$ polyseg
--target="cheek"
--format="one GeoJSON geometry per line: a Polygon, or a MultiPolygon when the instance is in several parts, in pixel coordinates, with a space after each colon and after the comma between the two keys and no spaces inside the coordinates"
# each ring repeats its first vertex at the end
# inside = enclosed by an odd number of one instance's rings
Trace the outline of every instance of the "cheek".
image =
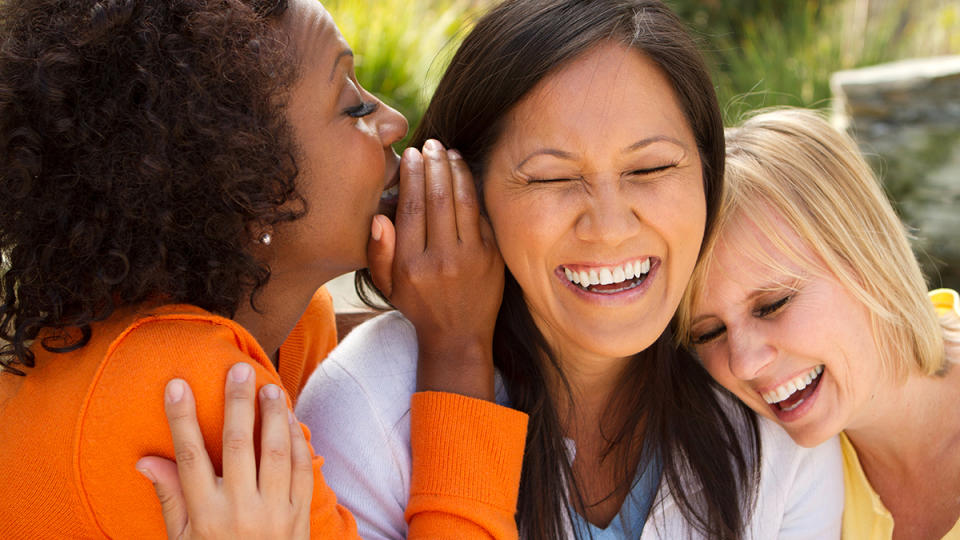
{"type": "Polygon", "coordinates": [[[706,205],[699,179],[692,179],[654,200],[646,202],[648,222],[658,233],[665,243],[669,264],[666,264],[669,295],[678,302],[693,272],[701,248],[706,220],[706,205]]]}
{"type": "Polygon", "coordinates": [[[714,345],[695,352],[700,359],[702,364],[711,376],[719,383],[732,391],[736,382],[736,378],[732,375],[724,355],[719,349],[719,345],[714,345]]]}
{"type": "Polygon", "coordinates": [[[701,181],[699,177],[684,184],[672,202],[667,208],[673,208],[674,212],[669,213],[666,218],[672,234],[673,244],[672,248],[681,252],[687,260],[695,260],[699,252],[703,237],[706,221],[706,203],[701,181]]]}
{"type": "Polygon", "coordinates": [[[539,274],[547,267],[546,254],[549,247],[555,244],[558,236],[562,234],[561,219],[555,207],[543,198],[513,196],[495,192],[488,195],[486,200],[489,218],[505,263],[522,285],[525,274],[532,272],[539,274]]]}
{"type": "Polygon", "coordinates": [[[683,177],[676,177],[664,180],[662,184],[653,185],[648,187],[638,186],[632,195],[638,214],[668,242],[670,250],[674,255],[683,254],[687,260],[698,253],[702,239],[706,221],[706,204],[700,176],[687,175],[683,177]]]}

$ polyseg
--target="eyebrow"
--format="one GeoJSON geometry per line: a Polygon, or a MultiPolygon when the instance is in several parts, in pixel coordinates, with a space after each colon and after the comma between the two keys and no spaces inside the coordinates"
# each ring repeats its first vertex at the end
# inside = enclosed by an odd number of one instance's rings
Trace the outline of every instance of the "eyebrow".
{"type": "MultiPolygon", "coordinates": [[[[785,287],[783,280],[772,280],[759,287],[755,288],[739,303],[747,304],[754,300],[758,297],[770,292],[778,288],[785,287]]],[[[715,316],[713,313],[707,313],[699,316],[692,319],[690,323],[691,326],[695,325],[701,321],[709,318],[715,316]]]]}
{"type": "Polygon", "coordinates": [[[353,58],[354,54],[352,50],[348,48],[340,52],[335,59],[329,78],[329,81],[332,82],[337,69],[337,67],[341,59],[345,57],[349,57],[353,58]]]}
{"type": "MultiPolygon", "coordinates": [[[[687,146],[681,141],[673,137],[662,135],[655,136],[642,139],[628,146],[623,152],[631,152],[658,142],[666,142],[674,144],[687,151],[687,146]]],[[[572,153],[553,148],[543,148],[533,152],[520,161],[515,168],[518,169],[535,157],[542,155],[548,155],[567,160],[573,160],[574,156],[572,153]]]]}

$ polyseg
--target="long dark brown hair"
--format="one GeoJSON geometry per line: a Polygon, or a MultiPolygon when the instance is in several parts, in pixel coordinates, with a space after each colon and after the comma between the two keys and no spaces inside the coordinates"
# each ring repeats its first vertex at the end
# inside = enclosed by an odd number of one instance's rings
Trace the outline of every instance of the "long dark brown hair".
{"type": "MultiPolygon", "coordinates": [[[[503,130],[506,114],[542,80],[599,44],[611,41],[629,46],[656,62],[668,77],[695,136],[702,162],[709,231],[722,185],[724,158],[723,125],[713,86],[701,56],[679,19],[657,0],[507,0],[480,19],[453,58],[410,144],[418,146],[430,137],[460,151],[481,186],[486,163],[503,130]]],[[[693,530],[710,538],[739,538],[743,534],[759,476],[760,443],[756,417],[736,399],[720,397],[725,394],[690,353],[676,347],[669,327],[653,345],[636,355],[606,409],[626,411],[627,420],[607,440],[606,456],[617,457],[619,482],[614,493],[629,493],[643,444],[656,451],[663,463],[662,478],[693,530]]],[[[498,317],[494,339],[494,361],[502,375],[513,407],[530,415],[517,518],[522,538],[551,539],[562,537],[571,506],[583,508],[583,499],[566,452],[558,400],[548,392],[547,378],[554,373],[567,383],[549,344],[534,324],[518,283],[507,270],[503,302],[498,317]]],[[[369,279],[360,279],[358,289],[369,286],[369,279]]]]}

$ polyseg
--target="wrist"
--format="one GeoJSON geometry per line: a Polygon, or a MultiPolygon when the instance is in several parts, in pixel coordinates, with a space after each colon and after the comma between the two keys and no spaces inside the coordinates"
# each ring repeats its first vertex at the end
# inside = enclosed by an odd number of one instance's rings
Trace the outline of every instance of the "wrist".
{"type": "Polygon", "coordinates": [[[417,379],[417,391],[433,391],[453,393],[494,402],[494,369],[492,351],[492,344],[490,340],[472,339],[460,339],[452,342],[448,341],[439,343],[428,342],[419,344],[419,355],[417,379]]]}

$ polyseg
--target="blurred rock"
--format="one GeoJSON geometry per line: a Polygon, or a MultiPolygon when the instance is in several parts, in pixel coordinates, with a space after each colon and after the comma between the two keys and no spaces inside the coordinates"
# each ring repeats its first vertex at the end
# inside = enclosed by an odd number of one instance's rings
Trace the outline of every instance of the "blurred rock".
{"type": "Polygon", "coordinates": [[[932,286],[946,286],[960,290],[960,56],[948,56],[903,61],[834,73],[830,81],[834,99],[834,124],[841,128],[850,130],[884,182],[888,192],[897,204],[897,210],[916,236],[916,250],[932,286]]]}

